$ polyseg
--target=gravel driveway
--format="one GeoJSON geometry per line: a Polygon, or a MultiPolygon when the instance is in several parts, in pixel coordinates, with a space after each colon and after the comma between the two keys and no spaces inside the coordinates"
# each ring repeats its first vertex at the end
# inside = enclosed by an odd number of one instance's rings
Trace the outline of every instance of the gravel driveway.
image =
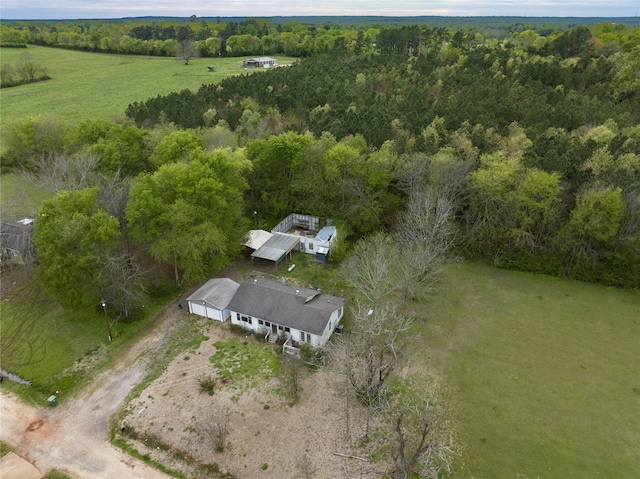
{"type": "Polygon", "coordinates": [[[124,453],[110,444],[108,440],[108,418],[117,411],[133,387],[145,378],[145,366],[142,353],[161,344],[168,334],[170,322],[179,320],[180,314],[172,304],[160,316],[150,333],[119,358],[115,367],[98,375],[85,394],[78,398],[69,400],[54,408],[43,407],[39,408],[25,404],[15,394],[5,391],[0,392],[0,440],[16,448],[15,452],[46,473],[53,469],[59,470],[75,478],[98,479],[157,479],[170,477],[124,453]]]}

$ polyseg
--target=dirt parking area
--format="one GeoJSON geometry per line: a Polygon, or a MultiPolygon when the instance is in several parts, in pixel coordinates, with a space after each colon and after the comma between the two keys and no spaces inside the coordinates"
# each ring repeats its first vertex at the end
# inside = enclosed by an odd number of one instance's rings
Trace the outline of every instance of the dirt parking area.
{"type": "MultiPolygon", "coordinates": [[[[366,477],[362,470],[372,467],[367,463],[335,454],[356,454],[345,441],[344,405],[335,386],[337,378],[327,371],[302,370],[302,391],[298,402],[291,405],[291,397],[283,393],[279,378],[266,370],[251,374],[231,372],[229,379],[223,382],[220,369],[209,360],[217,351],[215,342],[253,343],[269,356],[275,345],[259,343],[252,337],[239,337],[231,333],[228,325],[190,315],[207,338],[197,349],[185,351],[174,359],[159,378],[143,390],[139,396],[130,401],[126,408],[127,413],[122,422],[123,434],[136,449],[172,469],[181,471],[189,477],[207,476],[193,464],[214,464],[240,478],[282,479],[287,478],[327,478],[350,477],[366,477]],[[216,419],[211,415],[224,409],[228,410],[230,431],[225,451],[216,453],[212,440],[204,431],[216,419]],[[199,379],[204,375],[218,377],[214,393],[201,392],[199,379]],[[187,453],[194,461],[190,466],[185,458],[187,453]]],[[[239,353],[238,362],[251,361],[239,353]]],[[[357,422],[351,411],[352,430],[357,422]]],[[[379,470],[370,477],[381,477],[379,470]]]]}

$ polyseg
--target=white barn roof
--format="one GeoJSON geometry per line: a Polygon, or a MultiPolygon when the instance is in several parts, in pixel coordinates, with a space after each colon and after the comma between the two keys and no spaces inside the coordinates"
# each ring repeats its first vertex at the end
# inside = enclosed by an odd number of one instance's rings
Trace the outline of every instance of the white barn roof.
{"type": "Polygon", "coordinates": [[[204,301],[221,310],[225,310],[239,287],[239,284],[228,278],[212,278],[187,298],[187,301],[196,300],[204,301]]]}
{"type": "Polygon", "coordinates": [[[259,229],[260,230],[250,230],[249,235],[247,242],[244,243],[244,245],[254,250],[258,250],[262,246],[274,235],[267,231],[259,229]]]}

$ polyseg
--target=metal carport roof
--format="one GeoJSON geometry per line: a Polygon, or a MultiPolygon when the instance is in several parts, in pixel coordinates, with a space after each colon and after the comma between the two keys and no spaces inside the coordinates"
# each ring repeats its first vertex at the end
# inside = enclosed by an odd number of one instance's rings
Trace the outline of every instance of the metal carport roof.
{"type": "Polygon", "coordinates": [[[277,264],[299,244],[300,238],[297,236],[281,233],[274,233],[272,237],[267,240],[262,246],[251,255],[252,258],[258,258],[273,261],[277,264]]]}

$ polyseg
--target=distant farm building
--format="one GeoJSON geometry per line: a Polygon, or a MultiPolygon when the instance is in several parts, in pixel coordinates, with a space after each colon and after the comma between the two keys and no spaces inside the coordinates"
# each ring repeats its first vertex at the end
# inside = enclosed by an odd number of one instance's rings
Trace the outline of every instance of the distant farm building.
{"type": "Polygon", "coordinates": [[[243,60],[243,68],[267,68],[279,66],[276,60],[272,58],[268,57],[260,57],[258,58],[254,58],[243,60]]]}

